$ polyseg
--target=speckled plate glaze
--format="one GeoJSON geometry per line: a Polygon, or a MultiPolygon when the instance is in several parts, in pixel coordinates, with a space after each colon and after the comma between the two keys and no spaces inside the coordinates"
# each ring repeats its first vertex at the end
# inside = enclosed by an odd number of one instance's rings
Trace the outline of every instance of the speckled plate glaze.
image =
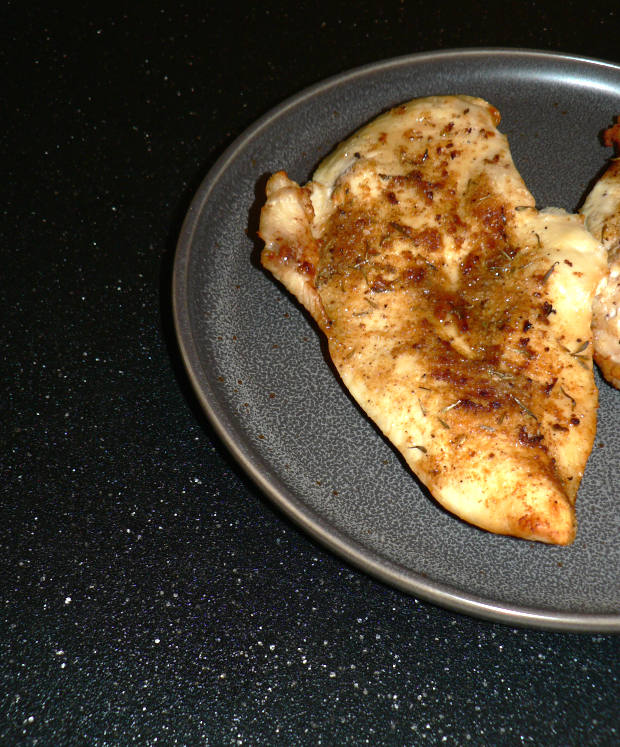
{"type": "Polygon", "coordinates": [[[411,98],[433,94],[465,93],[489,99],[502,113],[501,130],[508,135],[515,161],[540,206],[553,205],[575,210],[612,153],[601,145],[599,134],[620,111],[620,66],[600,61],[527,50],[474,49],[435,52],[385,61],[341,74],[300,93],[264,116],[226,151],[207,176],[191,204],[179,241],[174,272],[174,312],[181,349],[191,378],[205,410],[224,442],[252,478],[288,515],[335,552],[384,581],[438,605],[501,622],[547,628],[598,631],[620,630],[620,512],[618,504],[617,456],[620,445],[620,395],[598,377],[600,392],[599,430],[578,498],[579,536],[570,548],[559,548],[488,534],[464,523],[442,510],[406,467],[398,455],[348,395],[327,360],[325,345],[310,317],[258,264],[260,245],[255,233],[267,175],[281,168],[300,183],[307,180],[320,160],[341,140],[383,110],[411,98]]]}

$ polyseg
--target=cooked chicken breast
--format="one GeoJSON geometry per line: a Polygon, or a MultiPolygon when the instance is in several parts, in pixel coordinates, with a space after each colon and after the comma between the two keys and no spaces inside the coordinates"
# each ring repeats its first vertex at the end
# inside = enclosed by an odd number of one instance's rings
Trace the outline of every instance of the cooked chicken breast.
{"type": "MultiPolygon", "coordinates": [[[[605,277],[599,287],[593,303],[594,358],[606,379],[617,388],[620,388],[620,157],[617,157],[611,164],[589,194],[581,210],[586,219],[586,226],[603,245],[607,253],[608,269],[605,277]]],[[[609,147],[615,144],[616,154],[620,156],[620,118],[619,122],[605,132],[605,144],[609,147]]]]}
{"type": "Polygon", "coordinates": [[[499,112],[483,100],[465,96],[443,96],[414,100],[382,115],[339,146],[319,167],[310,182],[302,188],[281,171],[271,176],[261,217],[262,264],[304,304],[328,338],[329,352],[344,384],[442,506],[466,521],[493,532],[558,544],[569,544],[575,536],[575,497],[595,435],[597,396],[591,361],[591,303],[606,264],[602,247],[584,227],[582,218],[557,211],[539,212],[512,161],[506,139],[497,129],[499,112]]]}

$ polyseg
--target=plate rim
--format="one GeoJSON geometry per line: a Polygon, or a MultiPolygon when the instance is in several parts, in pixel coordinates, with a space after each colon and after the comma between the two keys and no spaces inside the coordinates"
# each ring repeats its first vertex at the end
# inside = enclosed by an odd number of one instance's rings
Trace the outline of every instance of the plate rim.
{"type": "Polygon", "coordinates": [[[578,632],[620,632],[620,614],[556,610],[504,602],[472,593],[430,578],[418,572],[395,563],[336,528],[284,486],[279,477],[262,456],[253,450],[250,444],[241,444],[234,431],[228,427],[208,393],[212,388],[197,351],[192,331],[187,278],[194,237],[203,209],[216,185],[231,163],[261,131],[292,108],[336,85],[346,84],[355,79],[398,67],[418,65],[443,59],[486,56],[493,58],[519,57],[530,60],[539,58],[561,64],[568,62],[607,68],[620,74],[620,64],[605,60],[570,54],[528,48],[470,47],[421,52],[381,60],[349,69],[308,86],[270,109],[234,139],[208,171],[194,195],[182,225],[177,243],[172,274],[172,309],[178,345],[187,373],[204,412],[219,437],[248,476],[293,522],[334,553],[371,576],[415,597],[454,612],[508,625],[578,632]]]}

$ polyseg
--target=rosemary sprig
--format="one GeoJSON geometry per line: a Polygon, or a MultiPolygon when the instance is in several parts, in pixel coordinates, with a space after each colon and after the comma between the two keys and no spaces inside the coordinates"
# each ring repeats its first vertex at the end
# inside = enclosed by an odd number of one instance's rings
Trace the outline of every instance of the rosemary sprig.
{"type": "Polygon", "coordinates": [[[588,356],[581,355],[589,345],[589,341],[584,341],[575,351],[571,351],[564,346],[560,344],[560,346],[564,351],[568,353],[574,358],[575,358],[580,365],[587,370],[590,370],[587,361],[589,360],[588,356]]]}
{"type": "Polygon", "coordinates": [[[532,411],[515,396],[511,395],[516,404],[529,416],[533,418],[534,420],[538,421],[538,419],[532,411]]]}
{"type": "Polygon", "coordinates": [[[518,267],[517,269],[522,270],[532,265],[533,264],[535,264],[535,260],[533,260],[531,261],[526,263],[518,267]]]}
{"type": "Polygon", "coordinates": [[[545,284],[550,277],[553,272],[555,268],[559,263],[558,261],[557,261],[553,263],[549,269],[545,274],[542,279],[542,283],[545,284]]]}
{"type": "Polygon", "coordinates": [[[392,228],[402,235],[409,239],[413,238],[411,234],[411,229],[407,226],[402,225],[394,221],[393,221],[388,224],[392,228]]]}
{"type": "Polygon", "coordinates": [[[420,397],[416,394],[416,397],[418,401],[419,406],[423,416],[426,417],[427,413],[427,412],[422,404],[420,397]]]}
{"type": "Polygon", "coordinates": [[[584,341],[579,347],[578,349],[571,353],[571,355],[576,356],[577,356],[585,351],[589,345],[589,341],[584,341]]]}
{"type": "Polygon", "coordinates": [[[370,287],[370,283],[369,283],[366,270],[360,264],[360,266],[356,268],[360,273],[364,279],[367,287],[370,287]]]}
{"type": "Polygon", "coordinates": [[[566,396],[571,402],[573,407],[577,406],[576,405],[576,400],[570,395],[566,392],[562,386],[560,386],[560,390],[564,396],[566,396]]]}

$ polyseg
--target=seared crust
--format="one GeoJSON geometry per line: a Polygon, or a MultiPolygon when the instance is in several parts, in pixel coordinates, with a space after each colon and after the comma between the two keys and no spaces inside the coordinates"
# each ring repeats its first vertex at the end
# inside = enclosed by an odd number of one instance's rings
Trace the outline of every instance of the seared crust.
{"type": "Polygon", "coordinates": [[[602,250],[577,217],[557,212],[540,213],[513,164],[505,137],[496,129],[499,112],[485,101],[462,95],[414,100],[379,117],[341,145],[320,166],[303,190],[281,172],[272,177],[259,231],[266,244],[261,261],[306,305],[328,338],[331,357],[352,395],[403,455],[410,467],[446,509],[489,531],[560,544],[571,543],[575,533],[574,501],[595,434],[597,395],[591,361],[591,302],[605,265],[602,250]],[[281,199],[295,193],[299,201],[294,223],[276,209],[281,199]]]}

